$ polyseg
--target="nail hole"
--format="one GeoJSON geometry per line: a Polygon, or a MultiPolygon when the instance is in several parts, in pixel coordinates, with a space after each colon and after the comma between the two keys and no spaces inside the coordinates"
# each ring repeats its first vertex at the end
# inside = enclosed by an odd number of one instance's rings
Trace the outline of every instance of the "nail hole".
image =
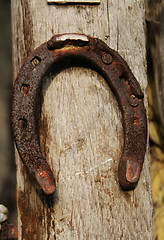
{"type": "Polygon", "coordinates": [[[128,84],[128,81],[125,77],[123,73],[119,78],[120,78],[120,79],[125,85],[128,84]]]}
{"type": "Polygon", "coordinates": [[[23,83],[21,88],[21,92],[24,96],[28,93],[29,89],[29,84],[27,84],[23,83]]]}
{"type": "Polygon", "coordinates": [[[31,62],[33,66],[37,66],[41,60],[41,58],[37,56],[35,56],[31,61],[31,62]]]}
{"type": "Polygon", "coordinates": [[[27,126],[27,120],[24,118],[20,118],[18,122],[18,127],[22,130],[26,128],[27,126]]]}

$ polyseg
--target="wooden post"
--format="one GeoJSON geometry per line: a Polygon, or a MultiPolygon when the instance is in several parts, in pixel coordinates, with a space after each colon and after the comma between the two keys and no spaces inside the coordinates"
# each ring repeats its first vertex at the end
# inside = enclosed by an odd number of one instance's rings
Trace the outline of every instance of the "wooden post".
{"type": "MultiPolygon", "coordinates": [[[[16,151],[17,175],[17,194],[19,239],[27,240],[35,239],[39,240],[66,239],[76,240],[81,239],[118,239],[149,240],[153,239],[152,204],[148,153],[146,154],[144,166],[138,186],[134,191],[126,192],[122,191],[118,183],[118,175],[117,171],[119,158],[121,154],[123,143],[123,135],[120,111],[115,97],[101,76],[93,70],[75,67],[63,71],[54,78],[50,75],[44,79],[42,91],[42,107],[40,123],[40,141],[43,153],[53,170],[56,179],[57,189],[55,196],[51,199],[41,198],[36,192],[28,178],[25,170],[16,151]]],[[[144,20],[144,0],[138,0],[126,1],[104,0],[98,5],[48,5],[45,0],[11,0],[12,17],[13,51],[13,77],[15,78],[25,58],[32,50],[58,33],[73,32],[81,33],[100,38],[122,55],[127,62],[140,83],[145,95],[145,103],[147,107],[147,90],[144,20]]]]}

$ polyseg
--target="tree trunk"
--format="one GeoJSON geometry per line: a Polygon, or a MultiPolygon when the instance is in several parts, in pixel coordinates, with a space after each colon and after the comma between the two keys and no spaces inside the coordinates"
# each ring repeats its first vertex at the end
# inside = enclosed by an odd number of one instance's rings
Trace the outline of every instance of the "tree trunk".
{"type": "MultiPolygon", "coordinates": [[[[49,239],[75,239],[114,239],[140,239],[149,240],[153,238],[152,204],[148,152],[146,155],[143,169],[139,183],[135,190],[126,192],[121,189],[118,182],[118,162],[123,148],[123,134],[121,114],[115,97],[102,77],[95,71],[80,67],[75,67],[63,71],[54,78],[51,74],[45,78],[42,88],[42,102],[40,124],[40,142],[43,154],[53,170],[56,181],[57,189],[56,194],[50,199],[38,195],[27,175],[16,150],[17,176],[17,194],[18,216],[19,239],[27,240],[36,239],[42,240],[49,239]]],[[[13,74],[15,78],[26,57],[32,50],[58,33],[73,32],[81,33],[100,38],[122,55],[138,80],[145,95],[145,103],[147,107],[147,90],[144,20],[144,1],[140,0],[124,1],[104,0],[98,5],[48,5],[45,0],[12,0],[11,4],[12,14],[13,56],[13,74]]]]}

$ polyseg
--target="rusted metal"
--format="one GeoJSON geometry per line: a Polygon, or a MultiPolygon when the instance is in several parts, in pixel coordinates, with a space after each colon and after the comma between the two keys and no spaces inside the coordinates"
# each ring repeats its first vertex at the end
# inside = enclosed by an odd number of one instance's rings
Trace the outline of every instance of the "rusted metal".
{"type": "Polygon", "coordinates": [[[9,223],[11,224],[8,224],[8,240],[17,240],[18,238],[18,226],[14,224],[9,223]]]}
{"type": "Polygon", "coordinates": [[[39,136],[36,125],[37,119],[38,92],[40,91],[40,85],[43,75],[48,72],[51,66],[53,66],[66,58],[83,61],[98,71],[104,78],[115,94],[119,104],[123,117],[124,139],[124,148],[119,162],[118,171],[118,176],[121,187],[125,190],[130,190],[135,188],[138,182],[142,168],[146,149],[147,135],[147,126],[146,113],[143,101],[144,96],[139,84],[126,63],[118,53],[107,46],[104,42],[99,39],[90,37],[85,35],[75,34],[54,35],[47,43],[45,43],[32,52],[23,65],[18,75],[14,85],[12,111],[12,124],[16,145],[22,160],[30,176],[38,182],[45,194],[53,194],[55,190],[55,181],[51,170],[48,164],[42,155],[39,143],[39,136]]]}
{"type": "Polygon", "coordinates": [[[18,229],[17,225],[11,224],[6,221],[2,223],[2,227],[0,231],[0,240],[17,240],[18,238],[18,229]]]}
{"type": "Polygon", "coordinates": [[[102,56],[102,59],[103,63],[107,64],[111,64],[113,59],[112,60],[112,56],[106,53],[105,52],[102,56]]]}

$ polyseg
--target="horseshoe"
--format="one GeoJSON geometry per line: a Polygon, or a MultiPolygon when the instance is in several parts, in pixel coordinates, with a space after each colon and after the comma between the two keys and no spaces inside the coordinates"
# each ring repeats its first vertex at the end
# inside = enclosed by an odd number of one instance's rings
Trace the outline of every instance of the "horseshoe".
{"type": "Polygon", "coordinates": [[[67,58],[79,60],[84,62],[91,66],[102,75],[114,93],[121,109],[123,119],[124,139],[124,145],[123,150],[118,167],[118,174],[119,182],[123,190],[133,190],[137,185],[143,165],[146,148],[147,136],[147,127],[146,112],[143,101],[144,96],[139,84],[126,63],[120,55],[115,51],[107,46],[104,42],[99,39],[84,35],[76,34],[63,34],[53,36],[49,41],[43,44],[32,52],[23,65],[15,81],[13,89],[12,112],[12,125],[15,142],[21,158],[30,176],[37,181],[44,193],[48,195],[55,193],[55,180],[52,172],[48,164],[41,153],[39,142],[39,136],[36,123],[37,117],[38,94],[41,88],[41,81],[44,75],[48,72],[51,67],[67,58]]]}

